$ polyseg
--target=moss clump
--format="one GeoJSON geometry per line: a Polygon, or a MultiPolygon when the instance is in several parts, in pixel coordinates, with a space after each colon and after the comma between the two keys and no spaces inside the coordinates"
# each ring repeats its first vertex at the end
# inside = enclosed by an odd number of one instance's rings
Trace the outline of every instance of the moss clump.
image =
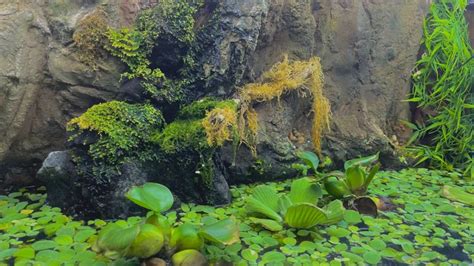
{"type": "Polygon", "coordinates": [[[321,154],[321,138],[323,131],[329,129],[330,109],[330,105],[328,100],[323,94],[323,75],[319,57],[314,57],[306,61],[297,61],[289,62],[288,58],[286,55],[283,61],[274,65],[271,69],[263,74],[262,82],[247,84],[240,92],[240,97],[242,101],[240,113],[239,126],[239,133],[243,142],[252,147],[255,141],[255,137],[258,126],[256,113],[251,103],[269,101],[273,99],[280,99],[281,95],[289,91],[309,92],[313,98],[313,108],[314,114],[312,130],[312,139],[315,150],[321,154]]]}
{"type": "Polygon", "coordinates": [[[157,133],[152,137],[152,141],[160,146],[163,151],[167,153],[175,153],[179,151],[188,150],[192,149],[200,152],[213,147],[222,146],[226,140],[231,140],[237,125],[237,104],[234,100],[219,101],[212,98],[204,98],[182,108],[175,121],[166,126],[162,132],[157,133]]]}
{"type": "Polygon", "coordinates": [[[193,60],[189,48],[194,40],[194,15],[197,9],[194,5],[185,0],[163,0],[152,9],[144,10],[137,19],[135,26],[129,29],[108,29],[107,34],[110,44],[105,47],[111,54],[121,59],[128,67],[128,71],[122,74],[123,79],[138,79],[148,95],[170,103],[180,101],[184,95],[183,88],[189,84],[189,80],[179,74],[187,67],[193,66],[193,60]],[[160,67],[165,67],[172,69],[166,73],[160,67]],[[166,51],[158,51],[163,45],[166,51]],[[153,53],[153,61],[151,59],[153,53]]]}
{"type": "Polygon", "coordinates": [[[152,138],[152,142],[158,144],[164,153],[173,154],[182,151],[190,149],[200,151],[209,147],[206,142],[206,134],[202,125],[202,121],[198,119],[196,120],[178,120],[171,123],[165,127],[163,131],[155,134],[152,138]]]}
{"type": "Polygon", "coordinates": [[[205,117],[202,121],[202,126],[204,127],[207,137],[207,142],[209,146],[222,146],[224,142],[234,140],[238,137],[238,133],[237,116],[236,108],[226,107],[221,108],[216,108],[208,112],[205,117]]]}
{"type": "Polygon", "coordinates": [[[88,154],[94,162],[105,161],[109,164],[115,165],[121,162],[124,157],[130,156],[134,156],[144,160],[146,156],[143,153],[145,147],[150,141],[150,137],[153,132],[160,130],[164,126],[164,121],[160,111],[147,104],[130,104],[118,101],[113,101],[92,106],[81,116],[71,120],[67,126],[68,131],[74,132],[70,140],[74,140],[86,132],[90,132],[95,133],[98,137],[98,141],[90,145],[88,150],[88,154]]]}
{"type": "Polygon", "coordinates": [[[180,111],[178,115],[178,119],[197,119],[204,118],[208,112],[216,108],[227,108],[236,109],[238,105],[236,101],[232,100],[228,100],[220,101],[215,99],[211,97],[205,97],[188,105],[183,107],[180,111]]]}
{"type": "Polygon", "coordinates": [[[80,61],[89,66],[94,70],[97,70],[99,60],[104,57],[105,53],[104,47],[107,45],[108,41],[107,35],[108,23],[107,13],[99,7],[78,22],[75,31],[73,35],[73,39],[78,51],[78,57],[80,61]]]}

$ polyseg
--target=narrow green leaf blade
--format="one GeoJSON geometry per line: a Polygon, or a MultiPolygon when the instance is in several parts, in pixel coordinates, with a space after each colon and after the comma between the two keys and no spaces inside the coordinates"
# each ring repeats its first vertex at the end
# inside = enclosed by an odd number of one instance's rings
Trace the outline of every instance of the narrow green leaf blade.
{"type": "Polygon", "coordinates": [[[350,160],[345,162],[344,167],[345,170],[356,165],[363,166],[369,165],[370,164],[378,160],[379,158],[379,153],[377,153],[377,154],[365,157],[354,159],[350,160]]]}

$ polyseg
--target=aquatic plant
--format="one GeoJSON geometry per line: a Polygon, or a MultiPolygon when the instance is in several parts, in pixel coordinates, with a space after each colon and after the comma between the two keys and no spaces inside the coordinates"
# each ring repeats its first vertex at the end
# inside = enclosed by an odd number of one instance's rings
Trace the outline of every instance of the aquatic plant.
{"type": "Polygon", "coordinates": [[[318,171],[318,166],[319,168],[320,161],[317,155],[314,153],[310,151],[300,151],[296,154],[299,159],[303,161],[303,163],[296,163],[292,164],[292,168],[299,170],[303,176],[307,176],[308,175],[308,171],[311,170],[313,174],[313,175],[318,177],[320,174],[318,171]]]}
{"type": "Polygon", "coordinates": [[[317,203],[322,194],[320,187],[306,178],[302,178],[292,182],[291,189],[288,195],[279,195],[273,187],[266,185],[262,185],[254,188],[251,196],[247,199],[246,208],[250,217],[249,220],[253,223],[258,224],[271,231],[279,231],[283,229],[282,225],[283,221],[288,227],[308,229],[316,225],[336,223],[342,219],[344,212],[344,208],[341,201],[336,200],[330,203],[323,209],[317,207],[317,203]]]}
{"type": "Polygon", "coordinates": [[[0,195],[0,265],[59,265],[63,264],[80,265],[106,265],[109,260],[101,257],[91,251],[91,247],[97,236],[97,230],[107,223],[101,220],[92,220],[88,222],[74,220],[63,214],[59,208],[54,208],[45,204],[46,200],[45,187],[40,187],[36,189],[24,189],[5,195],[0,195]]]}
{"type": "Polygon", "coordinates": [[[103,252],[114,259],[123,256],[146,258],[158,253],[165,247],[167,256],[173,256],[173,261],[178,262],[184,260],[189,256],[196,257],[197,252],[202,249],[205,241],[213,242],[223,244],[232,244],[239,241],[239,229],[235,222],[229,218],[221,220],[210,219],[199,227],[192,224],[184,223],[173,228],[162,213],[168,210],[172,207],[174,200],[173,196],[168,188],[160,184],[154,183],[147,183],[138,187],[133,187],[126,195],[127,198],[136,204],[151,211],[150,215],[139,223],[131,226],[121,223],[112,223],[103,228],[99,234],[94,248],[99,252],[103,252]]]}
{"type": "Polygon", "coordinates": [[[421,143],[409,149],[418,160],[418,163],[428,162],[433,167],[451,170],[458,168],[462,169],[469,178],[474,179],[474,160],[471,155],[474,148],[473,98],[474,78],[474,62],[472,58],[474,51],[469,41],[468,26],[464,14],[468,0],[441,0],[433,2],[428,17],[424,20],[423,54],[417,63],[413,76],[413,83],[412,96],[409,101],[415,103],[419,109],[427,115],[426,124],[422,121],[415,121],[415,124],[408,124],[414,131],[410,144],[416,141],[421,143]]]}
{"type": "MultiPolygon", "coordinates": [[[[170,224],[189,223],[198,227],[212,219],[221,220],[233,215],[239,222],[241,241],[229,245],[205,244],[201,252],[210,263],[225,261],[237,264],[268,264],[272,265],[291,264],[324,264],[330,261],[334,263],[374,265],[385,264],[414,264],[469,265],[474,259],[474,229],[474,207],[443,195],[444,185],[459,188],[466,193],[474,194],[474,185],[464,181],[461,173],[418,168],[399,171],[381,171],[373,181],[370,189],[372,194],[391,197],[392,207],[380,213],[378,217],[362,215],[352,210],[346,210],[342,221],[336,224],[305,229],[285,228],[276,233],[255,225],[247,218],[246,201],[257,185],[241,185],[231,188],[234,202],[225,206],[210,206],[182,203],[177,210],[162,213],[170,224]]],[[[51,207],[45,204],[46,197],[44,187],[34,192],[23,189],[6,195],[0,195],[0,265],[60,265],[65,264],[78,265],[139,265],[139,260],[118,259],[114,261],[92,251],[91,246],[97,241],[97,234],[108,222],[101,220],[79,221],[62,214],[60,209],[51,207]]],[[[292,180],[267,183],[283,195],[290,189],[292,180]]],[[[144,222],[141,216],[115,222],[130,225],[144,222]]]]}
{"type": "Polygon", "coordinates": [[[368,187],[379,170],[381,163],[377,163],[379,156],[378,152],[377,154],[370,156],[349,160],[344,163],[345,173],[337,172],[332,172],[325,175],[324,182],[325,188],[329,194],[337,198],[343,198],[350,195],[361,196],[366,194],[368,187]],[[373,167],[369,165],[374,164],[373,167]]]}
{"type": "Polygon", "coordinates": [[[254,144],[258,125],[257,115],[252,106],[252,103],[268,101],[275,99],[279,100],[282,95],[290,91],[297,91],[301,93],[309,93],[313,98],[313,103],[312,107],[313,111],[312,141],[316,152],[321,153],[321,138],[324,130],[329,130],[330,106],[328,99],[323,94],[323,88],[324,82],[322,69],[319,57],[313,57],[306,61],[289,61],[286,55],[282,62],[277,63],[269,70],[262,75],[262,81],[257,83],[252,83],[245,85],[239,94],[241,101],[241,106],[239,124],[239,133],[242,142],[246,144],[255,152],[254,144]]]}

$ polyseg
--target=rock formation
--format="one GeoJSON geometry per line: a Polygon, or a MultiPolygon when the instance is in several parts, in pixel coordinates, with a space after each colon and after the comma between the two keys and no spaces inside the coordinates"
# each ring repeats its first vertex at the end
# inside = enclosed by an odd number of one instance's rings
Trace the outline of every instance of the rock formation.
{"type": "MultiPolygon", "coordinates": [[[[409,103],[402,102],[410,90],[410,73],[417,57],[422,30],[422,21],[427,11],[428,1],[336,0],[208,0],[197,16],[198,67],[194,71],[203,80],[194,96],[215,95],[222,97],[233,97],[239,86],[258,79],[261,73],[288,54],[291,59],[307,59],[313,56],[319,56],[324,67],[325,77],[325,94],[330,100],[332,107],[331,131],[323,139],[323,153],[330,156],[338,164],[348,158],[379,151],[386,166],[396,166],[395,148],[398,142],[403,142],[409,133],[399,122],[410,118],[409,103]]],[[[130,26],[139,10],[154,5],[157,1],[135,0],[117,0],[109,1],[87,0],[47,1],[20,0],[12,1],[0,0],[0,180],[4,184],[19,183],[27,177],[32,177],[50,151],[63,150],[66,142],[65,122],[97,103],[117,98],[127,87],[120,83],[120,74],[125,67],[116,59],[108,55],[100,61],[96,71],[79,61],[72,37],[78,21],[100,6],[109,13],[110,25],[117,27],[130,26]]],[[[280,103],[275,102],[263,103],[256,107],[263,127],[259,134],[259,161],[249,160],[248,152],[244,148],[239,160],[233,161],[229,152],[223,149],[223,164],[230,169],[230,182],[246,182],[238,177],[251,175],[265,168],[267,176],[286,172],[285,167],[294,161],[294,150],[310,147],[304,136],[309,131],[310,103],[308,98],[291,94],[285,96],[280,103]],[[302,142],[291,137],[296,132],[301,134],[302,142]]]]}

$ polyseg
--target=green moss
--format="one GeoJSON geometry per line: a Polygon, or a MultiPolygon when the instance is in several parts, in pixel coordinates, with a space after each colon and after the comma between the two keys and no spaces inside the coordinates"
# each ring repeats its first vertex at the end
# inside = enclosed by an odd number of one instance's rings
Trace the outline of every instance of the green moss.
{"type": "Polygon", "coordinates": [[[199,151],[209,148],[206,141],[206,136],[201,120],[178,120],[166,126],[164,130],[160,132],[154,134],[151,139],[154,143],[158,144],[162,150],[166,153],[176,153],[180,151],[189,150],[189,149],[199,151]]]}
{"type": "MultiPolygon", "coordinates": [[[[162,71],[160,67],[152,66],[152,61],[150,57],[153,51],[159,53],[153,56],[160,58],[159,52],[160,44],[164,43],[167,50],[163,52],[165,58],[170,58],[179,63],[175,64],[177,68],[190,68],[194,63],[193,57],[189,48],[195,39],[194,31],[194,15],[197,9],[196,5],[188,3],[186,0],[162,0],[155,8],[144,10],[139,16],[134,27],[130,29],[126,28],[122,29],[109,29],[107,36],[110,42],[105,48],[113,55],[119,58],[128,66],[129,70],[122,75],[123,78],[130,79],[138,79],[146,92],[153,97],[158,97],[163,100],[169,102],[175,102],[181,100],[184,94],[183,89],[189,84],[189,80],[182,76],[176,77],[169,76],[162,71]]],[[[161,62],[154,60],[153,63],[159,66],[161,62]]],[[[183,72],[183,69],[176,69],[177,73],[183,72]]]]}
{"type": "Polygon", "coordinates": [[[186,106],[181,109],[178,115],[178,119],[200,119],[205,117],[207,112],[211,111],[212,109],[219,108],[223,108],[227,107],[236,110],[238,105],[236,101],[232,100],[226,100],[220,101],[210,97],[206,97],[202,99],[194,102],[186,106]]]}
{"type": "Polygon", "coordinates": [[[71,141],[80,137],[82,133],[89,132],[97,134],[99,140],[89,145],[88,152],[89,156],[95,161],[106,161],[110,164],[118,164],[123,158],[133,154],[141,159],[147,159],[141,156],[143,149],[149,141],[151,133],[159,130],[163,127],[164,121],[160,111],[147,104],[130,104],[118,101],[113,101],[96,105],[90,108],[83,114],[79,117],[73,119],[67,124],[67,129],[73,133],[70,139],[71,141]]]}

